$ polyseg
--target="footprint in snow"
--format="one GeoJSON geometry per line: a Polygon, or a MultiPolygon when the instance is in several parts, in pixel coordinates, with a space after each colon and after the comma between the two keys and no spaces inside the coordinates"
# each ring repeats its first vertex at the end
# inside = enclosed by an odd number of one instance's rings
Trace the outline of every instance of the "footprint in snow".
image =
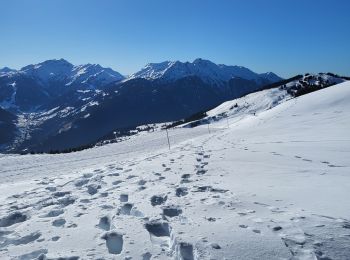
{"type": "Polygon", "coordinates": [[[180,215],[181,213],[182,215],[182,209],[180,207],[176,206],[165,206],[167,207],[163,207],[163,215],[169,217],[175,217],[180,215]]]}
{"type": "Polygon", "coordinates": [[[91,195],[95,195],[101,187],[101,185],[97,184],[91,184],[87,186],[87,192],[91,195]]]}
{"type": "Polygon", "coordinates": [[[188,189],[184,187],[177,187],[175,193],[177,197],[179,197],[186,196],[188,193],[188,189]]]}
{"type": "Polygon", "coordinates": [[[62,209],[53,209],[51,210],[47,213],[48,214],[41,216],[44,217],[50,218],[52,217],[56,217],[64,213],[64,210],[62,209]]]}
{"type": "Polygon", "coordinates": [[[119,199],[121,203],[122,202],[128,202],[128,198],[129,198],[128,194],[121,194],[119,199]]]}
{"type": "Polygon", "coordinates": [[[33,259],[38,259],[38,260],[42,259],[46,259],[45,254],[49,253],[47,249],[38,249],[40,250],[36,250],[26,254],[24,254],[20,256],[19,257],[20,260],[33,259]]]}
{"type": "Polygon", "coordinates": [[[112,254],[119,254],[122,252],[123,248],[123,243],[124,243],[123,239],[123,235],[115,231],[111,231],[106,233],[102,236],[102,239],[106,240],[106,245],[109,253],[112,254]]]}
{"type": "Polygon", "coordinates": [[[150,233],[150,235],[158,237],[169,237],[170,235],[171,230],[169,224],[166,222],[148,222],[150,223],[146,223],[145,226],[146,230],[150,233]]]}
{"type": "Polygon", "coordinates": [[[52,225],[56,227],[60,227],[64,226],[64,225],[66,222],[66,220],[62,218],[58,219],[57,219],[52,222],[52,225]]]}
{"type": "Polygon", "coordinates": [[[142,254],[142,260],[150,260],[152,256],[153,255],[149,252],[145,252],[147,253],[142,254]]]}
{"type": "Polygon", "coordinates": [[[130,215],[131,209],[133,208],[133,204],[129,203],[125,203],[124,205],[120,207],[117,214],[120,215],[130,215]]]}
{"type": "Polygon", "coordinates": [[[18,238],[8,238],[1,244],[0,245],[0,249],[9,245],[13,245],[16,246],[20,245],[24,245],[28,244],[37,240],[41,237],[41,233],[39,232],[34,232],[30,234],[25,236],[22,236],[18,238]]]}
{"type": "Polygon", "coordinates": [[[165,203],[167,199],[167,196],[165,195],[166,196],[162,195],[155,195],[151,197],[151,205],[153,206],[160,205],[165,203]]]}
{"type": "Polygon", "coordinates": [[[137,184],[141,186],[145,185],[147,182],[146,180],[141,180],[143,179],[139,180],[137,184]]]}
{"type": "Polygon", "coordinates": [[[306,158],[302,159],[303,161],[312,162],[312,160],[308,159],[304,159],[306,158]]]}
{"type": "Polygon", "coordinates": [[[111,226],[111,222],[109,216],[104,216],[100,218],[99,222],[100,223],[96,226],[106,231],[109,231],[111,226]]]}
{"type": "Polygon", "coordinates": [[[188,183],[192,182],[190,179],[191,175],[189,174],[183,174],[181,177],[181,183],[188,183]]]}
{"type": "Polygon", "coordinates": [[[189,243],[184,242],[180,242],[177,246],[176,244],[177,250],[179,254],[180,259],[189,260],[194,260],[194,252],[193,245],[189,243]]]}
{"type": "Polygon", "coordinates": [[[118,185],[124,181],[118,180],[117,181],[113,181],[112,184],[113,185],[118,185]]]}
{"type": "Polygon", "coordinates": [[[245,216],[249,214],[252,214],[256,212],[255,210],[243,210],[245,211],[237,212],[237,214],[241,216],[245,216]]]}
{"type": "Polygon", "coordinates": [[[26,221],[28,218],[28,216],[20,212],[13,212],[15,213],[11,213],[11,214],[0,219],[0,227],[8,227],[13,225],[19,223],[26,221]]]}
{"type": "Polygon", "coordinates": [[[88,183],[89,181],[89,179],[87,178],[81,178],[77,180],[74,182],[75,187],[76,186],[77,187],[81,187],[88,183]]]}

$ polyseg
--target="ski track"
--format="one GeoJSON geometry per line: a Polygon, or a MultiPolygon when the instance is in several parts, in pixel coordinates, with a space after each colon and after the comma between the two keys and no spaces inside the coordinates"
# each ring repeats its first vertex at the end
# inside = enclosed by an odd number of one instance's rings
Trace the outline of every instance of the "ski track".
{"type": "MultiPolygon", "coordinates": [[[[0,158],[1,171],[0,190],[0,259],[9,259],[229,259],[350,259],[350,209],[347,203],[350,189],[349,178],[350,139],[347,133],[349,125],[349,111],[337,114],[327,108],[315,108],[316,115],[291,116],[298,112],[301,105],[313,98],[304,97],[287,102],[268,111],[236,121],[227,128],[225,120],[212,124],[209,135],[206,125],[191,129],[177,129],[170,131],[171,151],[167,149],[166,136],[164,131],[135,136],[124,142],[64,155],[29,155],[23,156],[5,155],[0,158]],[[329,124],[335,120],[342,122],[336,129],[329,124]],[[295,132],[287,127],[295,125],[295,132]],[[278,117],[286,119],[279,124],[278,117]],[[303,127],[303,131],[297,131],[298,127],[303,127]]],[[[341,104],[333,109],[349,109],[341,104]]],[[[333,92],[330,87],[322,92],[333,92]]]]}

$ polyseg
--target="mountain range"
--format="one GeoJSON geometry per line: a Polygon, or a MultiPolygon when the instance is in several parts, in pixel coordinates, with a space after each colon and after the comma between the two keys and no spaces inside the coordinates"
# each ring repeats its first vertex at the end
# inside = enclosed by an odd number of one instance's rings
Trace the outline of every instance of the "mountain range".
{"type": "Polygon", "coordinates": [[[154,80],[158,79],[164,82],[170,82],[182,78],[190,76],[197,76],[202,79],[205,83],[221,85],[233,78],[241,78],[254,81],[259,84],[264,84],[267,82],[275,82],[281,80],[281,78],[272,72],[258,74],[242,66],[229,66],[221,64],[216,64],[208,60],[196,59],[192,62],[168,61],[159,63],[153,63],[147,64],[144,68],[130,76],[130,78],[142,78],[154,80]]]}
{"type": "Polygon", "coordinates": [[[92,144],[104,139],[114,133],[122,134],[140,125],[182,120],[206,111],[224,102],[265,88],[281,86],[287,82],[294,86],[288,86],[288,90],[292,91],[312,85],[317,81],[320,88],[335,82],[337,77],[311,77],[314,81],[297,78],[286,81],[271,72],[258,74],[242,66],[228,66],[201,59],[197,59],[192,62],[169,61],[158,63],[150,63],[139,71],[127,77],[109,68],[104,68],[97,64],[73,65],[64,59],[44,61],[38,64],[25,66],[19,70],[4,68],[0,70],[0,126],[1,140],[0,147],[2,151],[13,152],[62,150],[92,144]]]}

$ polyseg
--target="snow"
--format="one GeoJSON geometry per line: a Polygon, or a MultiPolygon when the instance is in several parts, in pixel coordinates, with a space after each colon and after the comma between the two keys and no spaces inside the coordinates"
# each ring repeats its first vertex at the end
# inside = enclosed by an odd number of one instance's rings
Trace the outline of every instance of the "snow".
{"type": "MultiPolygon", "coordinates": [[[[82,112],[83,112],[89,107],[94,106],[98,106],[99,104],[99,102],[97,101],[90,101],[90,102],[83,106],[82,107],[80,110],[82,112]]],[[[90,99],[85,99],[88,100],[90,99]]]]}
{"type": "Polygon", "coordinates": [[[49,259],[78,256],[82,259],[180,259],[348,259],[350,236],[350,209],[348,201],[350,194],[349,160],[350,156],[350,102],[350,83],[346,82],[306,95],[292,99],[282,90],[265,90],[231,102],[227,102],[208,113],[210,117],[223,114],[228,115],[209,124],[210,134],[206,125],[193,128],[177,128],[169,130],[171,147],[169,151],[165,131],[143,132],[131,137],[123,142],[101,146],[75,153],[54,155],[0,155],[0,259],[31,259],[45,255],[49,259]],[[248,115],[229,108],[236,103],[250,111],[248,115]]]}
{"type": "Polygon", "coordinates": [[[78,93],[87,93],[91,92],[91,90],[77,90],[78,93]]]}

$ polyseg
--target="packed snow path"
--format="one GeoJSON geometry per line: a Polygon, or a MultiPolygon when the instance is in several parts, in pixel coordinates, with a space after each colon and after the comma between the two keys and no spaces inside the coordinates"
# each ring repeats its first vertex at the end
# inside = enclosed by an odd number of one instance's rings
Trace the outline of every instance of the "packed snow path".
{"type": "Polygon", "coordinates": [[[171,151],[167,147],[166,133],[162,131],[135,136],[124,142],[86,150],[81,152],[59,155],[28,155],[24,156],[4,155],[0,158],[0,259],[223,259],[349,259],[350,253],[350,171],[350,84],[344,83],[298,98],[287,101],[269,110],[239,118],[229,118],[229,129],[225,119],[210,125],[210,134],[205,125],[192,129],[176,129],[170,131],[171,151]]]}

